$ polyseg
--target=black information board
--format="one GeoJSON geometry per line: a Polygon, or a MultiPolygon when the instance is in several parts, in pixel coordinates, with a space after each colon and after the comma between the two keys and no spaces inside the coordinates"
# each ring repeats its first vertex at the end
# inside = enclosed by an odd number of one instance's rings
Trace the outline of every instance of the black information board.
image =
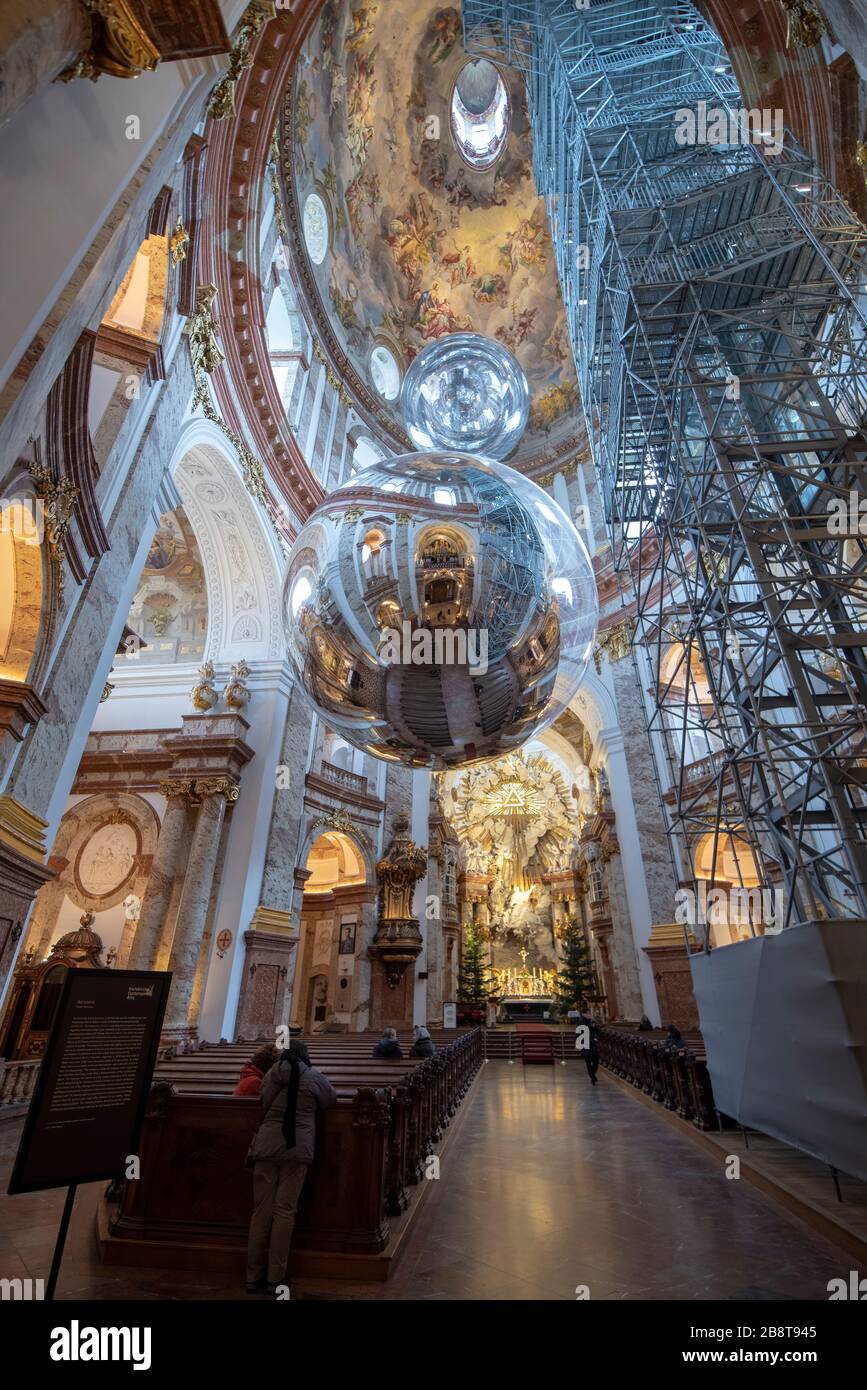
{"type": "Polygon", "coordinates": [[[81,968],[68,971],[29,1109],[8,1189],[9,1194],[89,1182],[123,1175],[128,1156],[137,1152],[171,979],[170,973],[81,968]]]}

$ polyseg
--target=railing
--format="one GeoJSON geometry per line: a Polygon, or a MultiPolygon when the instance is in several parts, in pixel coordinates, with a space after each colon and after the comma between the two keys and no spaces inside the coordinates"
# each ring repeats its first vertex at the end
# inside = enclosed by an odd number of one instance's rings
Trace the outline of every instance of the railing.
{"type": "Polygon", "coordinates": [[[7,1061],[0,1059],[0,1107],[26,1104],[32,1096],[41,1060],[7,1061]]]}
{"type": "Polygon", "coordinates": [[[323,759],[321,766],[321,777],[362,795],[368,794],[368,779],[360,775],[339,767],[323,759]]]}

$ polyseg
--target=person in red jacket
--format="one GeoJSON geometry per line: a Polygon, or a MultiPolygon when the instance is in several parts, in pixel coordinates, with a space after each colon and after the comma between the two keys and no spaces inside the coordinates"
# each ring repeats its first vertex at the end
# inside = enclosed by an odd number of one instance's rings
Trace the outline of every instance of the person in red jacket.
{"type": "Polygon", "coordinates": [[[272,1045],[268,1045],[260,1049],[243,1067],[239,1081],[233,1093],[235,1097],[258,1098],[261,1094],[264,1076],[276,1062],[278,1055],[276,1047],[272,1045]]]}

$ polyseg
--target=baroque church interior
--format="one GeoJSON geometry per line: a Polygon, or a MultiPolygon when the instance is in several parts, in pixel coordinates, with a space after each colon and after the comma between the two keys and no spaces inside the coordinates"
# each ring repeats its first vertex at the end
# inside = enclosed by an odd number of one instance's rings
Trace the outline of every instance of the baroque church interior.
{"type": "MultiPolygon", "coordinates": [[[[867,688],[865,462],[867,458],[867,6],[863,0],[49,0],[8,0],[0,9],[0,171],[4,293],[0,337],[0,1282],[6,1299],[46,1279],[55,1300],[362,1300],[823,1301],[867,1298],[867,688]],[[94,1139],[91,1169],[5,1185],[32,1160],[57,1069],[73,1065],[58,1040],[74,991],[121,979],[168,982],[141,1091],[132,1167],[112,1167],[94,1139]],[[316,1152],[286,1165],[259,1152],[280,1070],[281,1144],[294,1153],[309,1097],[316,1152]],[[48,1275],[68,1187],[62,1262],[48,1275]]],[[[108,1068],[83,1050],[75,1065],[82,1124],[108,1068]]]]}

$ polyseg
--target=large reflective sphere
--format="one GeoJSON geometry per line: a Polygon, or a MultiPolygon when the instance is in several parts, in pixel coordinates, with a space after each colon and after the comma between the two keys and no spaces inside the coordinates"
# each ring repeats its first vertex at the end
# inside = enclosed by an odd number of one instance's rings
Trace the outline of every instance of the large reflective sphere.
{"type": "Polygon", "coordinates": [[[401,407],[408,434],[418,449],[455,449],[499,459],[507,457],[518,444],[526,426],[529,412],[529,392],[525,374],[512,354],[495,341],[480,335],[453,333],[429,345],[416,356],[406,374],[401,391],[401,407]]]}
{"type": "Polygon", "coordinates": [[[596,585],[588,554],[570,519],[539,486],[498,461],[444,451],[405,455],[375,463],[328,497],[309,519],[292,548],[284,587],[283,610],[289,657],[299,683],[318,713],[351,743],[369,753],[418,768],[445,769],[508,752],[524,743],[553,721],[574,696],[592,651],[597,619],[596,585]]]}

